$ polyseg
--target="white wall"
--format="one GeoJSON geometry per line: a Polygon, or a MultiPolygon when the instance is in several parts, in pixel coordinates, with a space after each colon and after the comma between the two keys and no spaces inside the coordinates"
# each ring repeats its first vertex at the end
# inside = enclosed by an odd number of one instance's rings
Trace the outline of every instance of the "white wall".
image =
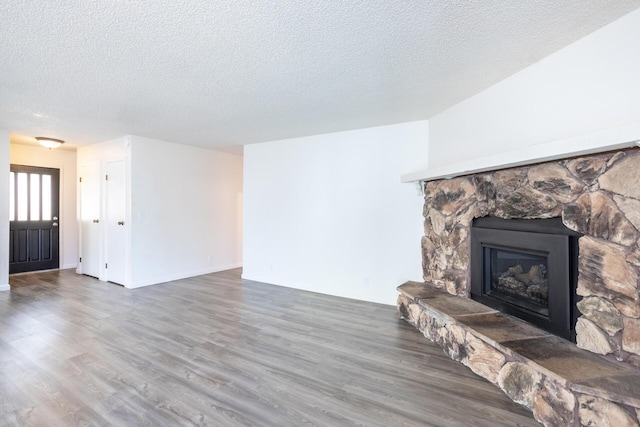
{"type": "Polygon", "coordinates": [[[54,149],[50,150],[43,147],[18,144],[10,144],[10,162],[14,164],[54,168],[60,169],[60,268],[76,268],[78,259],[78,228],[76,203],[77,177],[76,150],[54,149]]]}
{"type": "Polygon", "coordinates": [[[9,290],[9,231],[9,184],[10,148],[9,131],[0,128],[0,200],[5,201],[0,204],[0,242],[3,242],[0,245],[0,291],[9,290]]]}
{"type": "Polygon", "coordinates": [[[124,136],[118,138],[94,144],[82,146],[77,149],[77,165],[79,166],[95,162],[120,160],[129,158],[130,154],[130,146],[131,136],[124,136]]]}
{"type": "Polygon", "coordinates": [[[242,179],[242,157],[236,155],[132,135],[131,143],[132,282],[131,286],[136,287],[238,267],[242,264],[239,232],[241,219],[242,179]]]}
{"type": "Polygon", "coordinates": [[[430,119],[429,152],[429,167],[436,167],[529,146],[578,136],[616,127],[640,122],[640,47],[640,8],[473,97],[430,119]]]}
{"type": "Polygon", "coordinates": [[[413,184],[400,184],[400,175],[404,172],[426,168],[428,122],[422,121],[250,145],[244,146],[244,235],[243,278],[328,294],[394,305],[397,295],[396,287],[407,280],[421,280],[422,200],[413,184]]]}

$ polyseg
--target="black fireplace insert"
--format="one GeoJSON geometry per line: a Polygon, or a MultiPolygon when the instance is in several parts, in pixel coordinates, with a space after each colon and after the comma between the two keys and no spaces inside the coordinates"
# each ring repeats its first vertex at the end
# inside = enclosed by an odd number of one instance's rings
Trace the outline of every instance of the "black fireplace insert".
{"type": "Polygon", "coordinates": [[[560,218],[527,220],[513,219],[507,220],[493,217],[475,218],[471,232],[471,298],[505,313],[516,316],[552,333],[575,342],[575,325],[578,313],[576,307],[577,299],[576,288],[578,269],[578,239],[581,235],[565,227],[560,218]]]}

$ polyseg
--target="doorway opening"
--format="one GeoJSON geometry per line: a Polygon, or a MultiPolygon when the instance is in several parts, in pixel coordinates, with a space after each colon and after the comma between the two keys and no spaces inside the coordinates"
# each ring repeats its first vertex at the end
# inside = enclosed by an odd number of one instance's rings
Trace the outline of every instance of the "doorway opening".
{"type": "Polygon", "coordinates": [[[9,273],[11,274],[59,268],[59,181],[60,173],[59,169],[11,164],[10,169],[10,226],[9,249],[9,273]]]}

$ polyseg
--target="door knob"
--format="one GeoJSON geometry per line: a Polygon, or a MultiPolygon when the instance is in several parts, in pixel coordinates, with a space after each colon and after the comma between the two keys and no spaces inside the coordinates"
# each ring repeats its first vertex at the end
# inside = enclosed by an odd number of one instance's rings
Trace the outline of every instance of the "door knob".
{"type": "Polygon", "coordinates": [[[124,221],[118,221],[118,223],[116,224],[120,225],[124,225],[124,221]]]}
{"type": "Polygon", "coordinates": [[[53,222],[55,223],[52,223],[53,228],[54,227],[58,227],[58,223],[57,222],[53,222]]]}
{"type": "Polygon", "coordinates": [[[95,219],[94,218],[93,223],[99,223],[99,219],[95,219]]]}
{"type": "Polygon", "coordinates": [[[58,219],[57,215],[56,217],[55,215],[52,219],[55,221],[59,220],[58,219]]]}

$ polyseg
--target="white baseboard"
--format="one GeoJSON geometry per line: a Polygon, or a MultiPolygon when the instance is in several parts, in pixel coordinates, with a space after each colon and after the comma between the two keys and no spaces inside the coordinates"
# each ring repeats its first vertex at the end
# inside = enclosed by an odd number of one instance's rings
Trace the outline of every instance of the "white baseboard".
{"type": "Polygon", "coordinates": [[[0,285],[0,291],[9,291],[10,289],[10,285],[8,284],[4,284],[6,285],[0,285]]]}
{"type": "MultiPolygon", "coordinates": [[[[396,304],[393,300],[397,299],[397,294],[393,294],[392,301],[387,301],[380,299],[375,299],[367,298],[366,295],[355,295],[352,293],[336,291],[335,289],[329,289],[323,288],[306,283],[302,283],[293,281],[289,281],[274,277],[268,273],[262,275],[252,272],[244,273],[240,277],[245,280],[263,283],[282,287],[317,293],[343,298],[374,303],[395,306],[396,304]]],[[[347,289],[346,287],[341,289],[347,289]]]]}
{"type": "Polygon", "coordinates": [[[171,275],[163,276],[142,280],[135,283],[131,283],[127,288],[132,289],[149,286],[192,277],[224,271],[237,268],[242,267],[241,263],[226,265],[203,270],[199,270],[188,272],[184,272],[171,275]]]}

